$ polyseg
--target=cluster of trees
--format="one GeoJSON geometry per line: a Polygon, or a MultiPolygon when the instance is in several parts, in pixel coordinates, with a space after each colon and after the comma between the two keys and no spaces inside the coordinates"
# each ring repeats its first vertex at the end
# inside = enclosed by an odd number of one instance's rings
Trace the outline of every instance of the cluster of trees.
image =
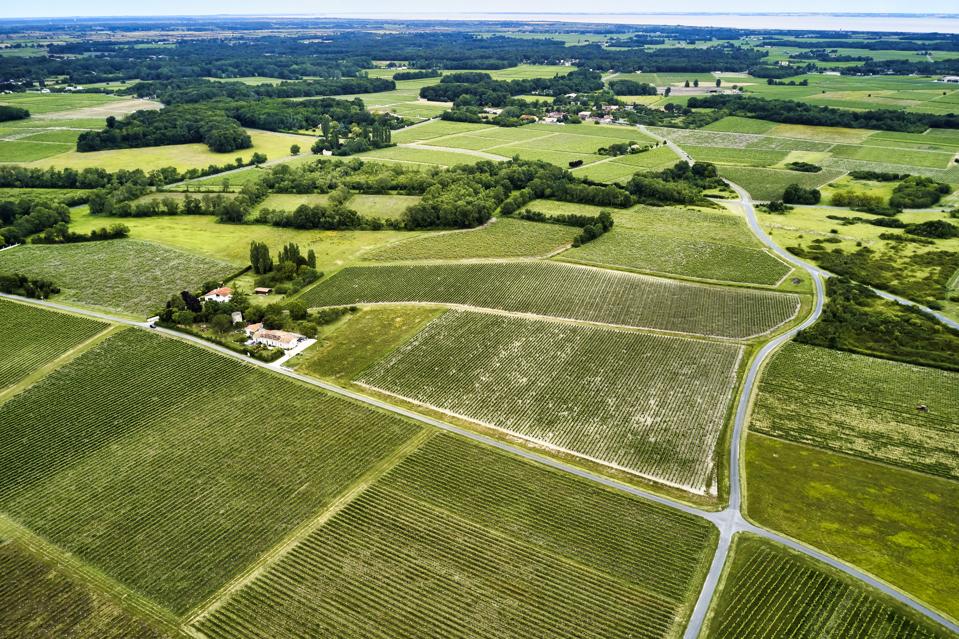
{"type": "Polygon", "coordinates": [[[767,77],[767,85],[776,86],[808,86],[809,82],[807,78],[799,81],[792,80],[786,81],[780,80],[773,77],[767,77]]]}
{"type": "Polygon", "coordinates": [[[51,227],[47,228],[42,234],[34,237],[31,242],[35,244],[58,244],[86,242],[125,238],[129,236],[130,229],[122,224],[114,224],[109,227],[103,227],[93,230],[88,234],[71,232],[65,222],[61,222],[51,227]]]}
{"type": "Polygon", "coordinates": [[[250,258],[257,286],[272,288],[279,294],[293,293],[321,278],[323,274],[316,270],[316,254],[312,248],[304,255],[297,244],[289,243],[282,247],[274,262],[266,243],[252,241],[250,248],[250,258]]]}
{"type": "Polygon", "coordinates": [[[645,95],[649,96],[658,94],[657,88],[651,84],[638,82],[631,80],[613,80],[609,82],[609,88],[615,95],[638,96],[645,95]]]}
{"type": "Polygon", "coordinates": [[[620,156],[624,155],[644,153],[657,146],[658,144],[640,146],[636,141],[632,141],[617,143],[597,149],[596,153],[600,155],[613,156],[620,156]]]}
{"type": "Polygon", "coordinates": [[[60,289],[53,282],[43,279],[32,279],[25,275],[17,273],[11,274],[0,274],[0,292],[8,294],[18,295],[34,299],[46,299],[55,294],[59,293],[60,289]]]}
{"type": "Polygon", "coordinates": [[[937,205],[943,196],[949,194],[952,189],[950,185],[939,182],[931,178],[922,176],[907,176],[894,189],[889,201],[889,206],[899,210],[910,208],[928,208],[937,205]]]}
{"type": "Polygon", "coordinates": [[[575,214],[548,215],[544,213],[530,209],[525,209],[517,216],[522,219],[536,222],[558,224],[582,228],[582,232],[573,239],[573,246],[577,247],[601,236],[613,228],[614,221],[610,211],[601,211],[598,216],[590,216],[575,214]]]}
{"type": "Polygon", "coordinates": [[[725,184],[719,176],[715,165],[705,162],[697,162],[694,166],[682,160],[669,169],[658,172],[637,173],[626,184],[627,191],[639,202],[654,204],[710,204],[701,193],[706,189],[725,188],[725,184]]]}
{"type": "Polygon", "coordinates": [[[788,163],[786,166],[791,170],[800,172],[813,173],[817,173],[822,171],[822,167],[812,163],[801,161],[794,161],[788,163]]]}
{"type": "Polygon", "coordinates": [[[17,200],[0,201],[0,246],[5,246],[22,243],[30,236],[62,223],[66,225],[70,220],[69,208],[62,203],[24,197],[17,200]]]}
{"type": "Polygon", "coordinates": [[[5,105],[0,105],[0,122],[7,121],[26,119],[30,117],[30,112],[26,109],[5,105]]]}
{"type": "Polygon", "coordinates": [[[393,80],[381,78],[357,77],[353,78],[319,79],[281,82],[277,84],[267,83],[252,85],[241,82],[213,81],[200,78],[183,78],[143,82],[139,82],[120,92],[143,98],[157,98],[166,105],[206,102],[223,98],[233,100],[249,101],[267,98],[280,98],[284,99],[369,93],[394,90],[396,86],[393,80]]]}
{"type": "Polygon", "coordinates": [[[812,205],[818,204],[821,199],[821,193],[817,188],[807,187],[794,183],[787,186],[784,191],[782,198],[782,202],[789,204],[812,205]]]}
{"type": "Polygon", "coordinates": [[[372,126],[355,124],[351,127],[347,128],[341,125],[335,127],[332,118],[324,118],[320,125],[322,136],[311,145],[311,152],[318,155],[327,152],[336,156],[346,156],[384,147],[393,146],[391,136],[392,116],[381,116],[380,121],[375,122],[372,126]]]}
{"type": "Polygon", "coordinates": [[[687,105],[691,108],[701,108],[718,109],[729,115],[756,118],[785,123],[854,128],[862,128],[919,133],[931,127],[959,128],[959,114],[938,115],[915,113],[887,109],[856,111],[813,105],[791,100],[773,100],[733,94],[729,95],[713,95],[689,98],[687,105]]]}
{"type": "Polygon", "coordinates": [[[880,214],[884,214],[889,208],[885,200],[882,196],[856,191],[840,191],[833,194],[831,198],[831,204],[834,206],[846,207],[861,211],[880,214]]]}
{"type": "Polygon", "coordinates": [[[438,77],[442,74],[438,69],[422,69],[420,70],[397,71],[393,76],[393,81],[399,81],[423,79],[438,77]]]}
{"type": "Polygon", "coordinates": [[[507,105],[513,96],[524,94],[536,94],[550,96],[558,96],[572,93],[593,92],[604,88],[601,74],[591,70],[580,69],[565,75],[558,75],[551,78],[541,78],[508,80],[492,80],[489,74],[472,72],[444,75],[440,83],[420,88],[420,97],[433,101],[453,102],[455,106],[482,106],[501,107],[507,105]]]}
{"type": "Polygon", "coordinates": [[[796,336],[798,342],[952,370],[959,370],[959,331],[950,328],[920,309],[884,300],[868,288],[844,277],[827,279],[827,302],[820,320],[796,336]]]}
{"type": "Polygon", "coordinates": [[[914,236],[932,239],[949,239],[959,237],[959,227],[945,220],[929,220],[921,223],[905,225],[905,232],[914,236]]]}

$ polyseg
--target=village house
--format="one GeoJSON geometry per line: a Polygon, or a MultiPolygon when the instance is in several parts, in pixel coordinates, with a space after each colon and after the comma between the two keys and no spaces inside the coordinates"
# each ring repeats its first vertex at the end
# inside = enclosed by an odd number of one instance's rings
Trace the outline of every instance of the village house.
{"type": "Polygon", "coordinates": [[[205,301],[224,302],[229,302],[232,298],[232,289],[228,287],[222,287],[211,290],[200,298],[205,301]]]}
{"type": "Polygon", "coordinates": [[[945,76],[942,78],[942,82],[949,83],[959,83],[959,76],[945,76]]]}
{"type": "MultiPolygon", "coordinates": [[[[252,343],[280,349],[288,350],[296,346],[302,340],[306,338],[302,335],[280,330],[272,330],[263,328],[261,323],[259,328],[250,335],[252,343]]],[[[249,333],[249,326],[246,331],[249,333]]]]}

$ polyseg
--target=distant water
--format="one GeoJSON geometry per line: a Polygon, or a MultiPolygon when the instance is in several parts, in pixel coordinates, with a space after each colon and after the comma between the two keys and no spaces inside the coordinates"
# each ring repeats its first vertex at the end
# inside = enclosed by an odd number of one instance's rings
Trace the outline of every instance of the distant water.
{"type": "Polygon", "coordinates": [[[577,13],[426,13],[404,12],[348,13],[324,14],[339,17],[394,19],[549,21],[650,25],[673,25],[768,29],[875,31],[889,32],[893,31],[959,33],[959,14],[888,14],[758,13],[739,14],[733,13],[607,13],[603,14],[577,13]]]}

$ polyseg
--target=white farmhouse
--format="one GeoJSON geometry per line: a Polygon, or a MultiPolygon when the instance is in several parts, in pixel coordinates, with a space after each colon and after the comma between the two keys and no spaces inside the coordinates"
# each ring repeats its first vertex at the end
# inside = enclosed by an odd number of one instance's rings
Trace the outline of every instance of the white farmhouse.
{"type": "MultiPolygon", "coordinates": [[[[286,331],[265,329],[261,327],[251,334],[251,340],[254,344],[258,344],[274,348],[280,348],[284,350],[288,350],[294,347],[305,338],[304,336],[286,331]]],[[[247,327],[248,334],[251,327],[247,327]]]]}
{"type": "Polygon", "coordinates": [[[232,289],[228,287],[222,287],[211,290],[200,298],[205,301],[224,302],[229,302],[232,298],[232,289]]]}

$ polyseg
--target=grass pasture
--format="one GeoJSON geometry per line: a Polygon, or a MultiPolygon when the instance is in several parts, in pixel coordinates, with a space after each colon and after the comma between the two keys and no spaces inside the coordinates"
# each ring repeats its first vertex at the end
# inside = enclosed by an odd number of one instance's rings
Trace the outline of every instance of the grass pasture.
{"type": "Polygon", "coordinates": [[[169,296],[177,292],[198,287],[205,281],[222,279],[236,272],[236,267],[230,264],[157,244],[129,239],[58,245],[23,245],[0,253],[0,271],[22,273],[51,280],[61,288],[62,299],[83,305],[145,317],[158,310],[169,296]]]}
{"type": "Polygon", "coordinates": [[[946,631],[933,625],[888,597],[823,564],[761,538],[740,534],[735,538],[725,572],[725,584],[711,608],[712,618],[705,635],[708,639],[783,639],[790,637],[842,637],[846,639],[945,639],[950,636],[946,631]]]}
{"type": "Polygon", "coordinates": [[[385,302],[395,303],[420,302],[481,307],[519,313],[530,313],[577,320],[742,339],[773,330],[793,318],[799,310],[799,297],[763,291],[709,287],[605,270],[548,262],[521,262],[394,266],[348,267],[303,293],[299,299],[313,307],[385,302]]]}
{"type": "Polygon", "coordinates": [[[0,335],[0,350],[3,354],[0,364],[0,390],[16,383],[32,372],[63,355],[107,328],[106,323],[64,313],[46,310],[38,307],[0,299],[0,326],[4,327],[0,335]]]}
{"type": "Polygon", "coordinates": [[[119,605],[64,573],[59,567],[35,557],[23,544],[15,541],[6,542],[0,541],[0,573],[4,574],[0,587],[0,637],[54,637],[70,639],[81,639],[87,637],[102,639],[162,639],[168,636],[132,616],[119,605]]]}
{"type": "MultiPolygon", "coordinates": [[[[420,201],[420,196],[392,195],[377,195],[355,194],[346,202],[347,207],[355,210],[363,216],[369,218],[392,219],[400,219],[406,209],[420,201]]],[[[292,211],[302,204],[312,205],[324,205],[328,200],[330,194],[279,194],[275,193],[267,196],[265,200],[259,204],[255,210],[272,209],[292,211]]]]}
{"type": "Polygon", "coordinates": [[[795,183],[808,188],[819,188],[842,175],[842,171],[826,169],[818,173],[807,173],[789,170],[741,166],[719,166],[720,175],[741,186],[747,190],[753,199],[760,201],[778,200],[782,198],[785,188],[789,185],[795,183]]]}
{"type": "Polygon", "coordinates": [[[358,377],[357,382],[509,433],[541,446],[567,452],[697,494],[716,494],[715,450],[736,381],[742,346],[486,314],[451,311],[426,326],[416,337],[358,377]]]}
{"type": "Polygon", "coordinates": [[[430,260],[450,260],[484,258],[532,257],[543,256],[569,245],[581,230],[566,226],[532,222],[516,219],[503,218],[480,228],[460,231],[442,232],[424,235],[387,245],[364,255],[364,260],[381,261],[430,260]]]}
{"type": "Polygon", "coordinates": [[[715,541],[715,532],[702,520],[596,487],[448,435],[436,435],[209,615],[201,617],[193,626],[212,639],[264,636],[286,639],[301,636],[413,636],[426,638],[523,636],[535,639],[571,635],[587,639],[666,638],[680,635],[715,541]]]}
{"type": "Polygon", "coordinates": [[[38,92],[25,92],[21,93],[7,94],[0,96],[0,104],[13,106],[28,109],[32,115],[39,115],[58,112],[72,111],[94,107],[102,107],[117,103],[130,101],[130,99],[107,94],[91,93],[54,93],[42,94],[38,92]]]}
{"type": "Polygon", "coordinates": [[[107,339],[0,407],[0,508],[12,518],[121,583],[180,615],[194,607],[306,520],[313,517],[369,469],[380,464],[419,430],[412,424],[323,393],[202,348],[130,328],[107,339]]]}

